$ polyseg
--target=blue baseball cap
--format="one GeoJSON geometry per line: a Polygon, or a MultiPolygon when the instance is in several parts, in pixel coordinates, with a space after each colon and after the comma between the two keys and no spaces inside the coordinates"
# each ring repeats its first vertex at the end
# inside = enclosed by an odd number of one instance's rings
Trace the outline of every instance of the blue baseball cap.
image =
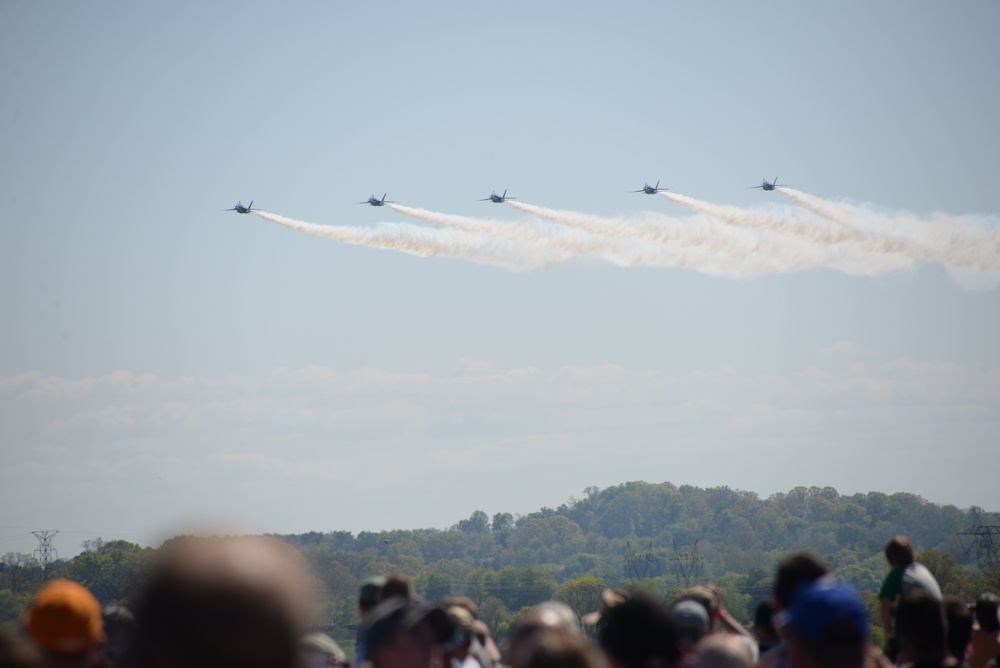
{"type": "Polygon", "coordinates": [[[868,632],[867,613],[857,593],[852,587],[832,579],[822,578],[811,583],[807,583],[798,588],[793,595],[791,605],[780,613],[778,622],[781,626],[794,634],[813,639],[821,639],[828,635],[835,626],[839,632],[850,631],[856,632],[860,638],[866,638],[868,632]]]}

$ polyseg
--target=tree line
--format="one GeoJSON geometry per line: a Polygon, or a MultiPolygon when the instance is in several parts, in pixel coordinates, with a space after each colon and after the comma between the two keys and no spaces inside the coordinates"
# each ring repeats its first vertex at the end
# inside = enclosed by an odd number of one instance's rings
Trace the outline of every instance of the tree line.
{"type": "MultiPolygon", "coordinates": [[[[702,488],[661,483],[630,482],[602,489],[592,487],[554,509],[546,507],[525,515],[477,510],[450,528],[363,532],[332,531],[273,536],[296,547],[315,577],[318,620],[335,637],[348,643],[357,622],[356,596],[360,581],[374,574],[404,573],[412,577],[418,593],[432,600],[463,594],[478,604],[481,617],[499,637],[525,608],[551,598],[566,602],[581,615],[599,608],[601,591],[607,586],[669,595],[694,584],[713,582],[724,588],[727,608],[738,620],[749,623],[755,604],[768,596],[775,565],[782,555],[795,549],[812,549],[823,555],[839,577],[855,586],[869,603],[873,625],[879,633],[876,592],[887,570],[882,551],[887,540],[898,533],[908,536],[947,594],[971,600],[982,591],[1000,591],[1000,565],[979,559],[968,527],[1000,525],[1000,513],[938,505],[910,493],[841,495],[832,487],[801,487],[767,497],[726,487],[702,488]]],[[[86,540],[80,555],[50,564],[46,573],[30,554],[9,553],[0,558],[0,621],[17,619],[44,578],[65,577],[85,584],[103,604],[129,604],[157,550],[125,541],[86,540]]]]}

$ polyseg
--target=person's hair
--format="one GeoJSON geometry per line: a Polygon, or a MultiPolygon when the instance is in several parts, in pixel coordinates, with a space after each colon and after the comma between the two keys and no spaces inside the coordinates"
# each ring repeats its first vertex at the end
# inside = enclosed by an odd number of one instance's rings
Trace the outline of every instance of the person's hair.
{"type": "Polygon", "coordinates": [[[811,663],[819,668],[838,668],[850,666],[862,667],[865,663],[865,647],[866,639],[850,621],[838,621],[829,625],[821,637],[817,638],[812,638],[802,635],[794,635],[790,642],[797,643],[811,659],[811,663]]]}
{"type": "Polygon", "coordinates": [[[624,602],[611,608],[606,614],[607,619],[599,635],[599,644],[612,659],[621,663],[626,668],[672,668],[680,655],[677,625],[665,604],[660,600],[644,594],[635,594],[624,602]]]}
{"type": "Polygon", "coordinates": [[[405,575],[400,573],[397,573],[386,576],[385,581],[380,589],[378,597],[379,602],[383,601],[394,596],[398,596],[411,600],[415,600],[416,596],[412,581],[405,575]]]}
{"type": "Polygon", "coordinates": [[[914,559],[914,548],[908,539],[904,536],[898,535],[889,540],[885,548],[885,556],[890,565],[897,566],[904,566],[913,563],[914,559]]]}
{"type": "Polygon", "coordinates": [[[949,653],[961,663],[965,661],[965,653],[970,641],[973,627],[973,616],[968,604],[956,597],[947,597],[942,601],[947,621],[947,646],[949,653]]]}
{"type": "Polygon", "coordinates": [[[915,592],[901,597],[897,610],[896,623],[900,639],[912,645],[914,655],[909,658],[914,661],[918,661],[938,656],[946,651],[946,622],[942,603],[922,592],[915,592]]]}
{"type": "Polygon", "coordinates": [[[754,625],[759,628],[771,638],[777,637],[777,631],[775,627],[773,618],[774,612],[773,604],[769,601],[762,601],[756,607],[754,614],[754,625]]]}
{"type": "Polygon", "coordinates": [[[514,668],[524,668],[531,651],[540,635],[554,633],[579,636],[581,632],[576,615],[565,603],[550,600],[542,603],[515,621],[509,628],[507,635],[507,663],[514,668]]]}
{"type": "Polygon", "coordinates": [[[524,668],[609,668],[608,660],[600,650],[581,636],[560,632],[550,632],[542,632],[534,643],[525,661],[524,668]]]}
{"type": "Polygon", "coordinates": [[[123,664],[127,662],[134,642],[136,623],[134,615],[124,606],[113,605],[105,608],[103,612],[103,625],[105,636],[105,651],[113,665],[123,664]]]}
{"type": "Polygon", "coordinates": [[[1000,609],[1000,597],[993,593],[989,592],[985,592],[978,596],[975,603],[975,618],[979,625],[980,630],[990,632],[1000,631],[1000,619],[998,619],[998,609],[1000,609]]]}
{"type": "Polygon", "coordinates": [[[157,560],[134,608],[136,623],[134,651],[137,664],[149,668],[240,666],[244,668],[294,668],[299,637],[305,629],[306,603],[300,557],[290,546],[275,540],[252,538],[182,538],[159,549],[157,560]]]}
{"type": "Polygon", "coordinates": [[[709,634],[700,641],[694,651],[694,660],[693,664],[695,668],[751,668],[754,664],[754,659],[748,645],[742,641],[740,637],[730,634],[709,634]]]}
{"type": "Polygon", "coordinates": [[[693,601],[704,607],[709,620],[708,624],[711,627],[718,613],[719,605],[719,601],[712,589],[705,586],[695,586],[684,591],[676,597],[675,602],[687,600],[693,601]]]}
{"type": "Polygon", "coordinates": [[[452,596],[444,599],[441,604],[445,609],[456,606],[465,609],[472,615],[473,619],[478,619],[478,608],[472,600],[464,596],[452,596]]]}
{"type": "Polygon", "coordinates": [[[783,610],[790,605],[795,590],[803,584],[815,581],[829,573],[830,569],[820,556],[815,552],[806,550],[794,552],[787,555],[780,560],[777,567],[773,591],[774,603],[783,610]]]}

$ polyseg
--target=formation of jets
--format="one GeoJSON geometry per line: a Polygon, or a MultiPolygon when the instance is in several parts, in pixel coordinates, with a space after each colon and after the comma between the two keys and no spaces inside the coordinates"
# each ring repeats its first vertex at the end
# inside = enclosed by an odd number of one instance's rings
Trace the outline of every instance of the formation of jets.
{"type": "Polygon", "coordinates": [[[507,198],[506,194],[507,190],[505,189],[503,195],[498,195],[492,190],[490,197],[478,200],[476,201],[490,201],[494,203],[501,203],[508,199],[516,199],[513,197],[507,198]]]}
{"type": "Polygon", "coordinates": [[[765,191],[773,191],[777,187],[786,187],[786,184],[777,184],[777,176],[772,182],[769,182],[764,178],[761,185],[750,187],[751,188],[761,189],[765,191]]]}
{"type": "Polygon", "coordinates": [[[246,206],[242,205],[241,201],[237,203],[234,207],[228,209],[224,209],[224,211],[235,211],[241,214],[246,214],[250,212],[252,208],[253,200],[251,200],[250,204],[246,206]]]}
{"type": "MultiPolygon", "coordinates": [[[[771,182],[764,178],[761,185],[749,187],[771,192],[778,187],[786,187],[786,184],[778,184],[777,177],[771,182]]],[[[489,201],[493,203],[502,203],[508,199],[516,199],[508,196],[506,188],[503,193],[499,195],[493,190],[490,196],[476,201],[489,201]]],[[[386,203],[396,203],[386,199],[387,192],[379,199],[373,194],[366,200],[357,204],[367,204],[378,207],[382,206],[386,203]]],[[[650,195],[669,189],[659,187],[659,180],[656,185],[651,186],[646,182],[641,190],[629,191],[633,193],[642,193],[650,195]]],[[[233,207],[223,211],[235,211],[241,214],[251,213],[253,200],[245,207],[240,201],[233,207]]]]}

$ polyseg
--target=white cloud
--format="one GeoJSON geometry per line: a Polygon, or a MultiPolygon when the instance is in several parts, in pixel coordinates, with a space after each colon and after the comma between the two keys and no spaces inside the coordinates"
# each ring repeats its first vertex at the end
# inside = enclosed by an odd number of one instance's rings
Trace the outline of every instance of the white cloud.
{"type": "MultiPolygon", "coordinates": [[[[828,484],[845,491],[906,490],[943,502],[991,507],[992,473],[1000,462],[995,440],[1000,430],[1000,370],[902,359],[879,365],[855,363],[843,369],[808,368],[788,375],[747,375],[729,367],[679,374],[609,365],[521,368],[477,360],[412,373],[370,368],[342,371],[320,366],[278,369],[260,376],[170,379],[116,372],[93,378],[60,378],[35,372],[0,379],[0,401],[16,408],[3,413],[3,466],[0,481],[6,499],[33,499],[29,506],[7,503],[0,519],[9,524],[124,528],[128,538],[143,539],[177,520],[212,513],[248,518],[274,531],[448,526],[478,507],[515,512],[532,510],[519,504],[544,494],[544,504],[557,505],[590,484],[607,485],[634,479],[696,484],[727,484],[765,494],[803,484],[828,484]],[[439,487],[456,490],[454,496],[438,496],[439,487]]],[[[833,348],[857,350],[858,346],[841,341],[833,348]]]]}
{"type": "Polygon", "coordinates": [[[875,352],[874,348],[866,346],[847,340],[840,340],[829,347],[821,351],[821,356],[825,358],[834,357],[855,357],[871,355],[875,352]]]}

